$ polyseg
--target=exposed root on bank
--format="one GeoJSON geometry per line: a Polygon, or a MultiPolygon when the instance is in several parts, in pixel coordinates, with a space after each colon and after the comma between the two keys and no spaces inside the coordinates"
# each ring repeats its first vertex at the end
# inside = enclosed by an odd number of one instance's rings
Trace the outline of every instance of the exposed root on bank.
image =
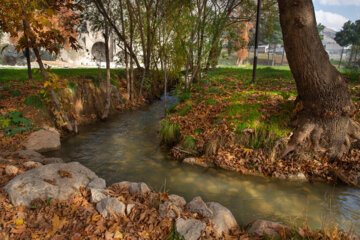
{"type": "Polygon", "coordinates": [[[352,119],[341,118],[340,120],[336,119],[315,119],[302,117],[298,124],[298,128],[294,132],[282,153],[281,158],[286,157],[289,153],[293,152],[297,155],[308,143],[315,154],[327,154],[331,160],[341,157],[349,151],[353,142],[360,140],[360,125],[352,119]]]}

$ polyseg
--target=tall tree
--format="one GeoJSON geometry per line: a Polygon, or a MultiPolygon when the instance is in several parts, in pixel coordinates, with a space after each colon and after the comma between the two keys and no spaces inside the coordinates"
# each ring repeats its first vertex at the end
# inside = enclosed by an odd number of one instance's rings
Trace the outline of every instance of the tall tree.
{"type": "Polygon", "coordinates": [[[0,28],[9,34],[11,38],[19,39],[15,47],[19,52],[26,48],[32,48],[45,82],[49,83],[47,88],[61,118],[69,131],[74,131],[66,112],[63,109],[60,101],[52,85],[40,55],[40,49],[42,48],[52,53],[58,54],[61,47],[70,46],[75,49],[79,48],[75,35],[76,34],[73,30],[76,25],[77,19],[76,11],[81,10],[80,6],[76,4],[71,0],[65,0],[61,1],[57,0],[52,1],[36,0],[38,1],[20,0],[0,0],[1,9],[0,12],[0,28]],[[70,34],[64,34],[64,29],[70,32],[70,34]],[[64,14],[68,11],[71,11],[71,14],[64,14]],[[61,14],[61,18],[57,17],[61,14]],[[28,39],[26,41],[25,35],[28,39]]]}
{"type": "Polygon", "coordinates": [[[297,113],[297,128],[284,151],[284,156],[293,151],[298,151],[309,144],[316,153],[327,153],[331,159],[343,156],[350,148],[352,139],[360,139],[359,125],[350,119],[355,112],[355,108],[350,97],[350,92],[344,78],[329,61],[329,57],[322,44],[318,33],[312,0],[278,0],[279,5],[280,19],[283,35],[284,43],[290,67],[296,82],[300,102],[298,103],[299,109],[302,105],[302,110],[297,113]]]}
{"type": "MultiPolygon", "coordinates": [[[[94,6],[90,0],[86,0],[85,5],[87,6],[87,10],[83,12],[83,16],[84,24],[89,21],[91,28],[91,30],[95,32],[101,32],[104,38],[104,45],[106,68],[106,82],[105,80],[106,96],[104,110],[100,119],[104,120],[108,117],[110,109],[111,103],[111,85],[110,54],[110,47],[109,40],[110,42],[111,29],[109,25],[108,20],[101,14],[96,6],[94,6]]],[[[105,9],[110,9],[113,5],[111,0],[103,1],[105,9]]]]}

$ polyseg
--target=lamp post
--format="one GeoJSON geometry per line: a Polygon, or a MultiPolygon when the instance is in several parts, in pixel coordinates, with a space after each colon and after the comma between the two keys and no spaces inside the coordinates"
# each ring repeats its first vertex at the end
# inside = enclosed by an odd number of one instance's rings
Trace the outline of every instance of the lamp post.
{"type": "Polygon", "coordinates": [[[252,83],[255,83],[256,77],[256,72],[258,56],[258,46],[259,28],[260,17],[261,5],[261,0],[258,0],[257,7],[257,16],[256,25],[255,40],[254,55],[253,70],[252,79],[252,83]]]}

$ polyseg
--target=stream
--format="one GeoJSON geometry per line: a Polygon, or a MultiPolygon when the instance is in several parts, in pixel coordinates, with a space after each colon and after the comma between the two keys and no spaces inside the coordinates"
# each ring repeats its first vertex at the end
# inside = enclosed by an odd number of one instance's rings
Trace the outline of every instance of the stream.
{"type": "MultiPolygon", "coordinates": [[[[51,153],[51,156],[60,157],[67,161],[77,161],[94,171],[97,175],[105,179],[108,185],[121,181],[145,182],[155,191],[167,191],[184,197],[189,202],[194,196],[200,196],[206,201],[216,201],[230,209],[240,225],[244,225],[256,219],[263,219],[291,224],[301,224],[305,220],[313,229],[319,229],[324,225],[335,223],[347,230],[352,230],[360,235],[360,189],[341,185],[335,186],[322,183],[291,182],[263,177],[243,176],[238,173],[213,168],[207,169],[180,163],[168,157],[167,150],[160,146],[160,140],[158,134],[159,125],[163,115],[163,101],[158,101],[137,111],[119,114],[105,122],[99,122],[80,129],[80,134],[64,141],[61,150],[51,153]]],[[[175,102],[175,98],[169,97],[168,102],[175,102]]]]}

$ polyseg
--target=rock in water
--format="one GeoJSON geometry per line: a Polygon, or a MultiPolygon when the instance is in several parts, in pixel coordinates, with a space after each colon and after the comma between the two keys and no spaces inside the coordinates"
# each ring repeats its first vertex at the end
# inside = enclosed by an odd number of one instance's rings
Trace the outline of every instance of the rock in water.
{"type": "Polygon", "coordinates": [[[125,215],[125,204],[120,201],[116,198],[106,198],[97,203],[96,208],[100,214],[104,217],[107,217],[111,215],[125,215]]]}
{"type": "Polygon", "coordinates": [[[209,219],[214,225],[214,230],[221,235],[223,233],[229,234],[229,230],[238,227],[238,225],[233,215],[230,210],[220,204],[216,202],[209,202],[205,204],[212,210],[213,214],[209,219]]]}
{"type": "Polygon", "coordinates": [[[24,147],[28,150],[33,150],[39,152],[44,152],[56,150],[60,148],[61,146],[60,139],[60,135],[56,130],[52,128],[47,128],[49,129],[42,129],[38,131],[32,133],[27,139],[24,144],[24,147]]]}
{"type": "Polygon", "coordinates": [[[255,234],[261,237],[266,236],[273,238],[277,238],[281,236],[285,236],[288,231],[288,228],[280,223],[263,220],[256,220],[254,221],[248,225],[247,230],[250,234],[255,234]]]}
{"type": "Polygon", "coordinates": [[[186,205],[186,210],[193,213],[197,213],[205,217],[209,217],[208,218],[212,217],[213,213],[211,209],[209,208],[208,207],[202,199],[200,196],[196,197],[190,202],[186,205]]]}
{"type": "Polygon", "coordinates": [[[198,220],[194,219],[190,219],[184,220],[182,217],[175,222],[176,231],[183,236],[185,240],[195,240],[199,239],[206,226],[206,224],[198,220]]]}
{"type": "Polygon", "coordinates": [[[93,178],[97,177],[95,173],[77,162],[71,162],[69,163],[60,163],[45,165],[28,171],[17,176],[9,182],[4,188],[8,194],[13,205],[17,206],[21,205],[30,206],[31,201],[40,198],[49,198],[61,200],[66,200],[71,195],[78,192],[80,187],[86,187],[93,178]]]}

